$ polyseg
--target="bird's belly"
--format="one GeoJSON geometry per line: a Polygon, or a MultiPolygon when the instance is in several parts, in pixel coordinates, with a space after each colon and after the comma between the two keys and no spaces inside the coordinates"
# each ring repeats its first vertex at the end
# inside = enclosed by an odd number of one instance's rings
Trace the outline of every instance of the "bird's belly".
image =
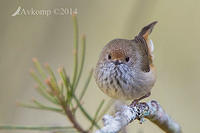
{"type": "Polygon", "coordinates": [[[151,71],[147,73],[127,73],[123,75],[117,74],[116,75],[114,74],[106,76],[102,82],[100,82],[99,87],[104,93],[111,97],[116,99],[131,100],[137,99],[145,95],[150,92],[155,82],[155,73],[151,71]]]}
{"type": "Polygon", "coordinates": [[[123,83],[123,80],[119,80],[119,84],[118,82],[117,84],[118,80],[116,81],[114,81],[115,83],[103,86],[102,88],[101,86],[101,90],[106,94],[111,97],[116,99],[131,100],[137,99],[145,95],[150,92],[150,91],[152,87],[148,86],[144,83],[141,83],[143,84],[137,82],[128,84],[123,83]]]}

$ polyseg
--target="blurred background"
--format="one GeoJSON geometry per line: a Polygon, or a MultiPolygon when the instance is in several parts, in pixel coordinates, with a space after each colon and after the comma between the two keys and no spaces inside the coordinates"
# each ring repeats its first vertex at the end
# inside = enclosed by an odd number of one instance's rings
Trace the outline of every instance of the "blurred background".
{"type": "MultiPolygon", "coordinates": [[[[87,44],[86,61],[82,78],[81,85],[86,77],[91,68],[95,67],[99,54],[101,50],[107,42],[115,38],[121,38],[132,39],[140,30],[144,26],[155,20],[159,22],[155,27],[150,37],[154,42],[155,49],[154,53],[155,59],[154,63],[157,69],[157,81],[152,91],[152,96],[145,100],[156,99],[164,108],[182,127],[182,131],[191,133],[200,131],[199,121],[200,117],[200,99],[199,95],[200,91],[200,68],[200,58],[199,54],[200,46],[200,0],[166,0],[128,0],[124,1],[118,0],[103,0],[99,1],[87,0],[81,0],[77,1],[71,0],[11,0],[0,0],[0,124],[45,125],[65,125],[69,124],[65,117],[55,113],[21,108],[16,106],[16,102],[20,101],[29,102],[33,97],[42,101],[48,104],[47,101],[40,97],[34,88],[35,83],[29,75],[29,69],[33,67],[32,61],[32,57],[37,57],[41,63],[48,62],[56,72],[60,65],[64,65],[68,73],[72,76],[73,60],[72,54],[73,42],[73,26],[71,14],[57,15],[24,15],[10,16],[16,11],[18,7],[29,10],[33,8],[37,10],[48,9],[72,8],[73,10],[77,10],[80,35],[83,33],[87,36],[87,44]]],[[[93,78],[88,91],[84,99],[84,106],[92,116],[99,103],[102,99],[110,99],[100,91],[95,83],[93,78]]],[[[158,133],[163,132],[151,122],[147,121],[141,125],[136,121],[128,126],[130,132],[158,133]]],[[[37,133],[37,131],[0,131],[2,133],[37,133]]],[[[80,120],[86,128],[89,122],[80,116],[80,120]]]]}

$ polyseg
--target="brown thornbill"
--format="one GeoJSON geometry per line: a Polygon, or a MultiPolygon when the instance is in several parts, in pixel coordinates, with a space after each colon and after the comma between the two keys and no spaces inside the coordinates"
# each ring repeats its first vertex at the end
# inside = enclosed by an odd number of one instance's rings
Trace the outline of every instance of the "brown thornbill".
{"type": "Polygon", "coordinates": [[[133,40],[123,39],[115,39],[110,41],[103,49],[100,55],[95,71],[95,76],[96,82],[98,86],[104,93],[113,98],[118,99],[129,100],[133,100],[137,101],[149,96],[152,88],[156,80],[155,68],[153,64],[153,54],[152,56],[153,48],[153,42],[149,38],[150,33],[151,33],[153,28],[157,21],[155,21],[148,25],[143,28],[140,32],[133,40]]]}

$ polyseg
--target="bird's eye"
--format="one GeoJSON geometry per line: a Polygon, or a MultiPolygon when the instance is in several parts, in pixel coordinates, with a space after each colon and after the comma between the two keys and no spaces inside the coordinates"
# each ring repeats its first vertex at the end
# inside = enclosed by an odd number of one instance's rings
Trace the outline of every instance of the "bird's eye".
{"type": "Polygon", "coordinates": [[[109,61],[111,59],[111,55],[109,53],[108,57],[109,61]]]}
{"type": "Polygon", "coordinates": [[[130,59],[131,58],[127,57],[125,58],[126,62],[129,62],[130,59]]]}

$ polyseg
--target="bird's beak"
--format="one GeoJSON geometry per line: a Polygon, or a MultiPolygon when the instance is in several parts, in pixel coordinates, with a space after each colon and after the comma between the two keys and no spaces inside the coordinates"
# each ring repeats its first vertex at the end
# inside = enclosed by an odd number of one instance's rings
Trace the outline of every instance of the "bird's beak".
{"type": "Polygon", "coordinates": [[[114,63],[112,64],[119,65],[123,63],[121,62],[123,61],[119,60],[116,59],[112,61],[114,63]]]}

